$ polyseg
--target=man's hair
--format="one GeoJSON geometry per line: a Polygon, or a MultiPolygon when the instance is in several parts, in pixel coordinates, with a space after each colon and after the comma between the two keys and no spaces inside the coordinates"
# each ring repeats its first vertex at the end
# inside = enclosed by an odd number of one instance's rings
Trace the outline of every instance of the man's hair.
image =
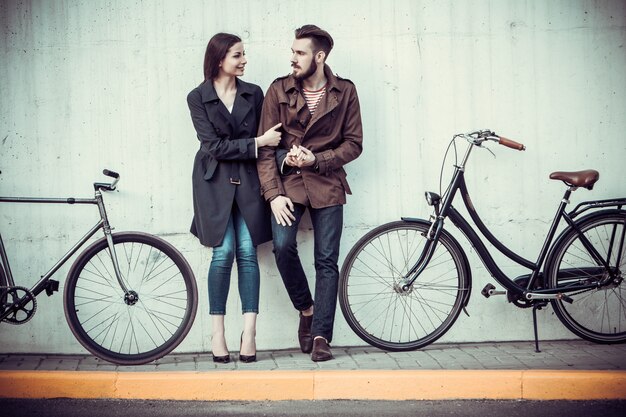
{"type": "Polygon", "coordinates": [[[234,44],[241,42],[241,40],[238,36],[226,33],[218,33],[212,37],[208,43],[205,53],[204,62],[204,76],[205,80],[213,80],[219,75],[219,63],[225,58],[228,51],[234,44]]]}
{"type": "Polygon", "coordinates": [[[295,39],[310,39],[313,46],[313,52],[316,53],[321,50],[325,53],[327,58],[333,47],[334,43],[333,39],[329,33],[315,25],[307,24],[295,30],[295,39]]]}

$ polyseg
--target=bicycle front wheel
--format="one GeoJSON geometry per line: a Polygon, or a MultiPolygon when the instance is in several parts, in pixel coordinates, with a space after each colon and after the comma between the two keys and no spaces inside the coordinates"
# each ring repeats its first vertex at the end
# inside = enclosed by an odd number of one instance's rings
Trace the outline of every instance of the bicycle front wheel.
{"type": "Polygon", "coordinates": [[[468,297],[470,284],[469,271],[464,253],[452,236],[443,231],[431,260],[409,290],[401,291],[402,279],[413,266],[421,254],[426,242],[424,235],[429,229],[430,223],[397,221],[377,227],[361,238],[347,255],[341,270],[339,288],[339,302],[346,321],[355,333],[368,344],[388,351],[403,351],[421,348],[440,338],[455,322],[468,297]]]}
{"type": "Polygon", "coordinates": [[[558,240],[548,266],[549,288],[561,288],[574,302],[570,304],[562,300],[552,300],[551,303],[559,320],[570,330],[581,338],[597,343],[620,343],[626,341],[626,283],[622,280],[626,262],[626,211],[611,211],[591,215],[576,224],[590,243],[614,272],[617,278],[607,283],[608,271],[593,257],[578,233],[571,228],[558,240]],[[596,284],[600,284],[600,288],[568,293],[567,286],[596,284]]]}
{"type": "Polygon", "coordinates": [[[102,238],[86,249],[77,259],[69,272],[64,291],[65,315],[72,332],[81,344],[95,356],[120,365],[139,365],[155,360],[171,352],[185,337],[193,324],[197,308],[197,288],[192,269],[180,252],[167,242],[155,236],[138,232],[125,232],[112,234],[115,251],[123,281],[129,292],[125,293],[119,285],[106,239],[102,238]]]}

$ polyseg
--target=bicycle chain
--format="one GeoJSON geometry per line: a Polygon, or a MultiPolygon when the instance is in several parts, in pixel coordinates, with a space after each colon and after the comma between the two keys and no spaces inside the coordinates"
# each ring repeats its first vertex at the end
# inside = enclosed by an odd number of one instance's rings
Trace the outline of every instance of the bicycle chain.
{"type": "Polygon", "coordinates": [[[26,296],[28,299],[27,303],[17,311],[14,311],[1,322],[3,322],[14,325],[20,325],[29,321],[35,313],[37,308],[37,303],[36,298],[32,292],[27,288],[19,286],[14,286],[10,287],[4,286],[0,288],[0,299],[2,302],[2,310],[3,314],[7,309],[10,309],[15,301],[13,300],[19,300],[26,296]],[[26,317],[18,319],[16,318],[18,312],[22,312],[26,314],[26,317]],[[25,293],[23,296],[18,296],[17,291],[21,291],[25,293]],[[12,301],[8,303],[8,298],[13,292],[12,301]],[[26,309],[29,303],[32,303],[32,308],[29,310],[26,309]]]}

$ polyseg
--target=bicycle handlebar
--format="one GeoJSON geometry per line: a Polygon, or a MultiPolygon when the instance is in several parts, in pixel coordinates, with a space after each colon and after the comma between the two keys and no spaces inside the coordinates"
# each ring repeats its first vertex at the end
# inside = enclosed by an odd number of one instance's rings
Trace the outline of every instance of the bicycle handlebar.
{"type": "Polygon", "coordinates": [[[502,136],[496,135],[499,139],[498,143],[501,145],[514,149],[521,151],[523,151],[527,148],[522,144],[515,141],[502,136]]]}
{"type": "Polygon", "coordinates": [[[492,141],[497,142],[501,145],[514,149],[521,151],[524,151],[526,148],[524,144],[519,143],[515,141],[499,135],[489,130],[479,130],[481,131],[470,132],[472,133],[460,134],[454,136],[457,137],[462,137],[469,141],[472,144],[480,147],[484,141],[492,141]]]}
{"type": "Polygon", "coordinates": [[[115,178],[119,178],[119,173],[106,169],[104,169],[103,172],[104,175],[115,178]]]}
{"type": "Polygon", "coordinates": [[[120,178],[120,174],[114,171],[109,170],[104,168],[103,173],[105,175],[114,178],[113,182],[109,184],[110,183],[94,183],[94,188],[97,190],[109,191],[113,191],[116,189],[116,185],[118,182],[120,178]]]}

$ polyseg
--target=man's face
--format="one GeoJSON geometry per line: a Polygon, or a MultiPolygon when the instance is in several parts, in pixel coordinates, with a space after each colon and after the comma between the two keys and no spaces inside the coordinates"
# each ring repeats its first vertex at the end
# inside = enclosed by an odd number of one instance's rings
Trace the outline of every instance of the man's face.
{"type": "Polygon", "coordinates": [[[315,73],[317,69],[317,64],[314,58],[314,54],[312,48],[312,43],[310,39],[295,39],[291,47],[292,52],[291,65],[293,69],[293,76],[299,80],[305,80],[315,73]]]}

